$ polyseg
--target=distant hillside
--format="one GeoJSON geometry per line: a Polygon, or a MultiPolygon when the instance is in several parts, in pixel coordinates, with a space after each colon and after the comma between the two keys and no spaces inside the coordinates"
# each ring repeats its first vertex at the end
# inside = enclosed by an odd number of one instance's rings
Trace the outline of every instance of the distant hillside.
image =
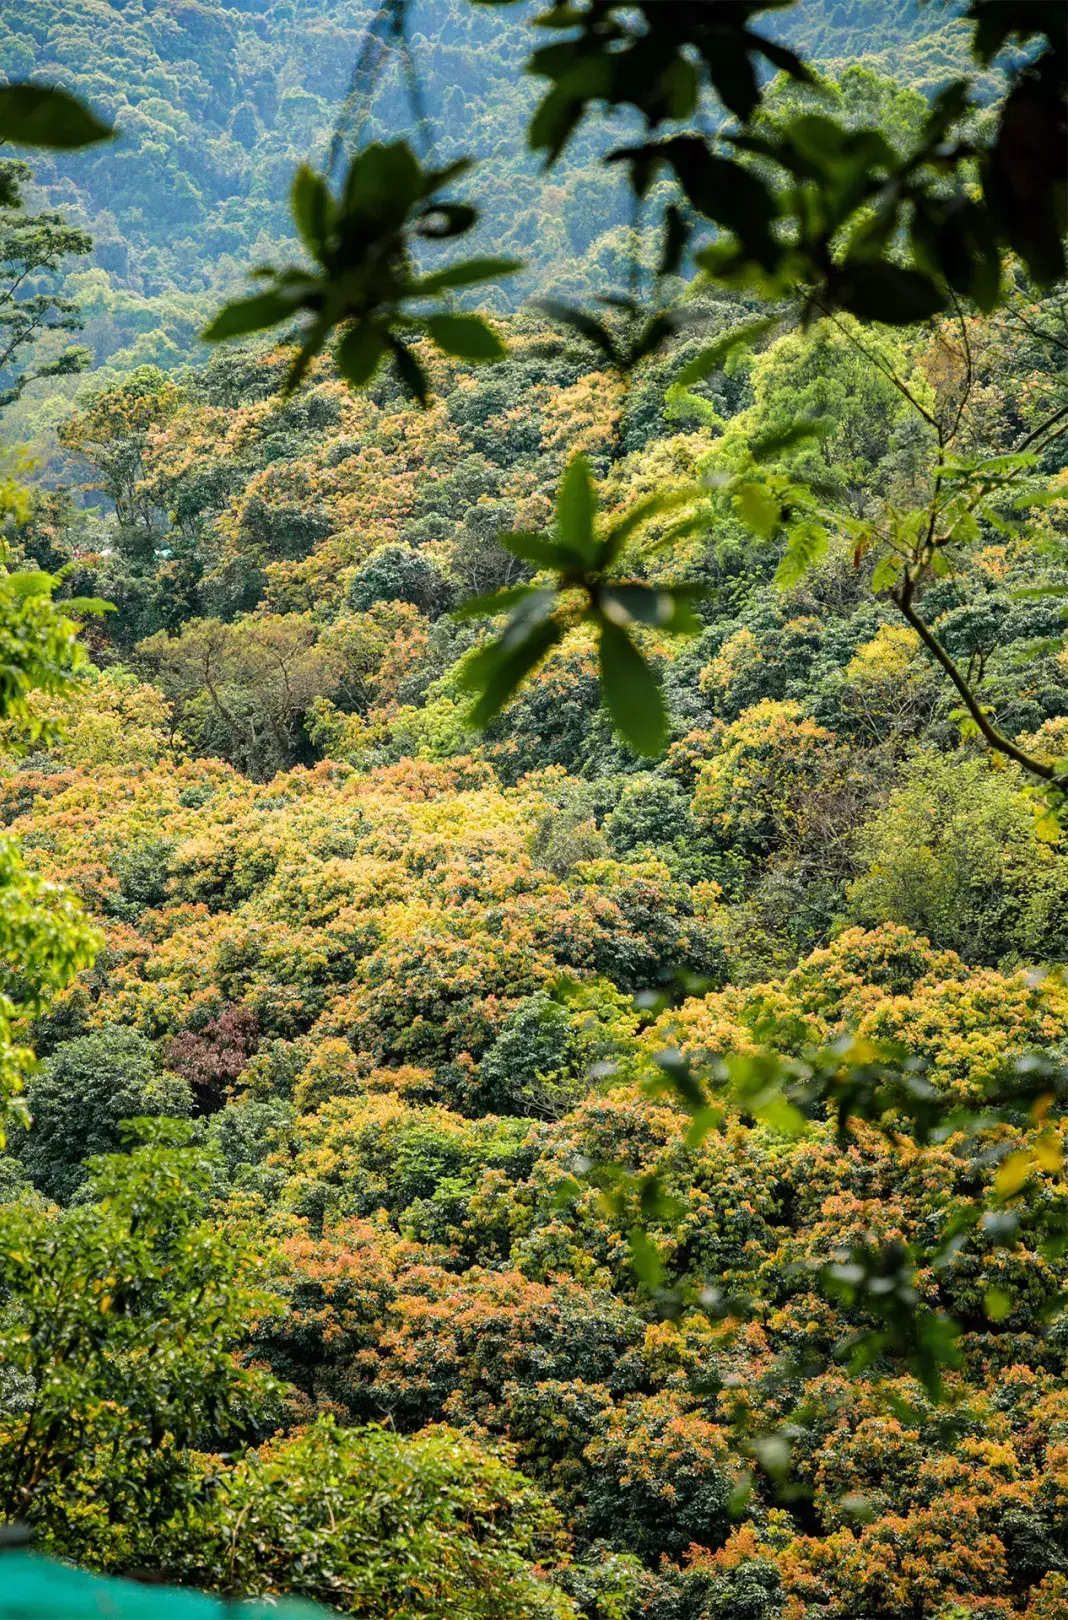
{"type": "MultiPolygon", "coordinates": [[[[292,169],[307,154],[324,155],[373,6],[365,0],[242,0],[230,7],[194,0],[0,0],[0,71],[12,78],[32,75],[69,84],[114,118],[122,133],[116,145],[37,162],[41,201],[61,208],[96,237],[95,264],[78,279],[98,362],[174,364],[188,355],[207,311],[241,281],[247,268],[291,249],[286,202],[292,169]]],[[[512,305],[535,290],[577,293],[617,278],[628,214],[622,190],[581,145],[548,177],[522,146],[523,110],[538,92],[518,71],[529,42],[525,21],[541,7],[479,8],[463,0],[416,0],[411,42],[434,148],[445,159],[466,151],[492,163],[492,185],[475,179],[484,213],[483,241],[526,261],[528,268],[497,298],[512,305]]],[[[876,53],[879,67],[932,87],[965,65],[963,26],[946,21],[946,6],[913,1],[890,8],[874,0],[808,0],[776,21],[777,31],[815,58],[843,64],[876,53]]],[[[387,136],[414,126],[402,65],[397,61],[383,75],[364,129],[387,136]]]]}
{"type": "MultiPolygon", "coordinates": [[[[206,311],[241,281],[249,265],[292,249],[286,198],[294,166],[307,155],[323,158],[374,5],[354,0],[252,0],[231,9],[191,0],[0,0],[0,72],[61,80],[113,117],[122,134],[118,143],[85,153],[37,160],[41,200],[61,208],[96,236],[95,269],[81,287],[93,311],[92,334],[100,359],[122,350],[121,362],[172,362],[187,352],[206,311]]],[[[435,149],[445,159],[470,151],[494,161],[493,186],[484,190],[485,238],[532,263],[517,297],[547,279],[572,285],[583,263],[596,275],[590,243],[624,221],[620,190],[606,176],[582,174],[582,155],[547,182],[522,146],[522,112],[537,90],[518,77],[527,37],[521,20],[456,0],[428,0],[413,11],[412,48],[435,149]]],[[[365,129],[370,136],[410,131],[414,122],[400,62],[383,73],[365,129]]]]}

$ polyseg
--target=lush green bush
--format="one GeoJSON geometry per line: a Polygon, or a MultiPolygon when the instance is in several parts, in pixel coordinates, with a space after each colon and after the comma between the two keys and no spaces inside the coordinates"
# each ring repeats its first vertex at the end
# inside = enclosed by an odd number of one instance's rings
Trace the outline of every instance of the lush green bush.
{"type": "Polygon", "coordinates": [[[95,1155],[115,1152],[123,1143],[122,1122],[145,1116],[188,1117],[194,1101],[186,1083],[177,1076],[160,1070],[156,1049],[138,1030],[111,1025],[63,1044],[55,1056],[47,1059],[27,1087],[26,1097],[32,1119],[29,1129],[13,1135],[10,1143],[34,1185],[48,1197],[66,1204],[87,1179],[87,1161],[95,1155]]]}
{"type": "Polygon", "coordinates": [[[364,611],[378,602],[399,601],[412,603],[427,614],[436,616],[448,603],[448,586],[433,561],[409,546],[396,545],[381,548],[372,554],[353,577],[349,590],[351,606],[357,611],[364,611]]]}
{"type": "Polygon", "coordinates": [[[292,1437],[272,1442],[221,1474],[211,1460],[203,1468],[200,1500],[165,1527],[158,1555],[173,1575],[211,1589],[249,1593],[300,1593],[359,1616],[417,1617],[421,1620],[525,1620],[576,1615],[577,1609],[547,1574],[562,1549],[561,1522],[540,1493],[504,1462],[454,1430],[440,1426],[407,1438],[383,1428],[340,1429],[327,1419],[292,1437]]]}
{"type": "Polygon", "coordinates": [[[543,994],[527,998],[512,1012],[495,1041],[480,1062],[478,1077],[484,1106],[497,1113],[516,1113],[552,1118],[564,1112],[587,1090],[588,1070],[592,1058],[578,1028],[565,1007],[543,994]]]}
{"type": "Polygon", "coordinates": [[[995,773],[985,760],[957,760],[922,752],[910,763],[882,809],[859,830],[857,848],[862,871],[850,887],[848,905],[853,918],[867,925],[888,920],[906,925],[969,961],[994,965],[1005,958],[1057,962],[1068,956],[1068,873],[1063,855],[1035,835],[1039,807],[1015,768],[995,773]]]}
{"type": "Polygon", "coordinates": [[[128,1154],[96,1159],[83,1201],[63,1213],[22,1200],[0,1208],[0,1344],[8,1381],[0,1428],[0,1484],[4,1516],[31,1520],[46,1546],[103,1567],[134,1567],[153,1553],[153,1535],[197,1485],[191,1449],[220,1446],[263,1429],[276,1413],[276,1389],[264,1373],[242,1366],[233,1353],[254,1317],[270,1315],[279,1302],[262,1288],[264,1243],[238,1224],[221,1225],[209,1216],[211,1165],[201,1150],[178,1144],[189,1131],[174,1124],[128,1154]]]}

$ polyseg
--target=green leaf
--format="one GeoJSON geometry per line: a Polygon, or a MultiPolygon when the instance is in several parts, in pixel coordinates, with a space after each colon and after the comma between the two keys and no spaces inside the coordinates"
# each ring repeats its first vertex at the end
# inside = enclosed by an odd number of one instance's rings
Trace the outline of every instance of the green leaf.
{"type": "Polygon", "coordinates": [[[750,530],[763,540],[769,538],[779,523],[781,516],[781,507],[775,496],[765,485],[753,483],[742,483],[734,492],[733,499],[743,521],[750,530]]]}
{"type": "Polygon", "coordinates": [[[58,150],[82,148],[112,138],[116,131],[104,123],[79,101],[61,89],[30,84],[10,84],[0,87],[0,140],[58,150]]]}
{"type": "Polygon", "coordinates": [[[285,292],[272,291],[234,302],[224,307],[201,335],[206,342],[219,342],[268,329],[291,317],[300,306],[301,298],[292,290],[285,292]]]}
{"type": "Polygon", "coordinates": [[[710,1106],[700,1108],[693,1114],[691,1123],[686,1132],[684,1139],[685,1146],[692,1150],[700,1147],[710,1134],[720,1129],[726,1117],[724,1109],[720,1107],[710,1106]]]}
{"type": "Polygon", "coordinates": [[[752,1450],[765,1473],[774,1480],[785,1480],[789,1474],[791,1454],[790,1441],[785,1433],[776,1432],[755,1435],[752,1444],[752,1450]]]}
{"type": "Polygon", "coordinates": [[[663,313],[655,316],[647,323],[629,350],[621,369],[625,372],[629,372],[643,359],[656,352],[678,331],[679,323],[670,313],[663,313]]]}
{"type": "Polygon", "coordinates": [[[462,688],[482,692],[467,716],[473,725],[482,728],[505,706],[523,680],[562,638],[563,629],[555,619],[542,618],[523,629],[518,640],[511,640],[508,631],[497,641],[473,656],[460,670],[458,680],[462,688]]]}
{"type": "Polygon", "coordinates": [[[674,380],[675,384],[686,387],[702,380],[711,373],[722,368],[724,362],[732,352],[757,340],[773,329],[777,322],[775,317],[762,317],[736,327],[703,349],[682,370],[674,380]]]}
{"type": "Polygon", "coordinates": [[[596,509],[596,495],[592,480],[588,459],[580,452],[573,456],[564,474],[556,504],[556,525],[558,541],[578,558],[593,567],[597,553],[594,533],[594,521],[596,509]]]}
{"type": "Polygon", "coordinates": [[[1012,500],[1012,507],[1016,510],[1024,510],[1032,507],[1048,505],[1065,500],[1065,491],[1063,487],[1056,487],[1048,489],[1024,493],[1012,500]]]}
{"type": "Polygon", "coordinates": [[[820,525],[812,523],[797,524],[789,533],[786,552],[780,562],[775,577],[775,585],[781,589],[789,589],[797,585],[809,570],[826,552],[828,539],[826,530],[820,525]]]}
{"type": "MultiPolygon", "coordinates": [[[[528,141],[533,150],[547,149],[547,166],[552,166],[581,117],[582,105],[573,95],[554,87],[542,100],[528,126],[528,141]]],[[[534,64],[539,52],[527,63],[527,71],[535,71],[534,64]]],[[[585,88],[585,94],[590,95],[598,93],[595,88],[585,88]]]]}
{"type": "Polygon", "coordinates": [[[634,621],[653,626],[659,626],[672,616],[673,602],[669,594],[649,585],[632,584],[607,586],[598,594],[597,605],[600,612],[614,624],[623,628],[634,621]]]}
{"type": "Polygon", "coordinates": [[[284,393],[288,396],[292,395],[300,385],[311,364],[324,348],[330,333],[330,324],[321,318],[308,330],[287,375],[284,393]]]}
{"type": "Polygon", "coordinates": [[[954,544],[964,544],[979,538],[981,532],[977,520],[972,512],[964,509],[954,520],[946,538],[954,544]]]}
{"type": "Polygon", "coordinates": [[[753,37],[736,26],[722,30],[714,52],[710,53],[707,65],[715,90],[725,106],[740,122],[745,123],[758,105],[760,93],[755,67],[749,55],[749,42],[753,37]]]}
{"type": "Polygon", "coordinates": [[[989,1321],[998,1322],[1002,1321],[1011,1313],[1012,1303],[1011,1297],[999,1288],[991,1287],[986,1293],[984,1300],[984,1308],[989,1321]]]}
{"type": "Polygon", "coordinates": [[[945,299],[941,289],[929,278],[918,271],[881,261],[847,261],[833,275],[831,289],[837,305],[864,320],[873,320],[889,325],[907,325],[930,318],[944,307],[945,299]]]}
{"type": "Polygon", "coordinates": [[[661,588],[639,584],[623,584],[604,587],[598,595],[597,610],[614,624],[623,627],[634,621],[666,630],[672,633],[696,633],[703,627],[688,604],[695,598],[708,595],[708,587],[698,585],[661,588]]]}
{"type": "Polygon", "coordinates": [[[678,136],[662,143],[652,150],[670,164],[691,206],[738,237],[747,256],[766,268],[771,268],[776,261],[777,247],[772,230],[777,208],[776,201],[769,188],[753,170],[732,159],[714,155],[703,136],[678,136]]]}
{"type": "Polygon", "coordinates": [[[902,562],[900,558],[893,554],[886,554],[879,559],[873,572],[871,583],[871,589],[875,593],[892,588],[897,582],[901,574],[902,562]]]}
{"type": "Polygon", "coordinates": [[[748,448],[753,460],[758,463],[766,462],[801,443],[825,437],[830,429],[827,423],[813,420],[798,420],[780,431],[767,434],[750,442],[748,448]]]}
{"type": "Polygon", "coordinates": [[[746,1470],[733,1476],[732,1485],[727,1501],[727,1508],[731,1519],[740,1518],[744,1515],[753,1496],[753,1479],[750,1471],[746,1470]]]}
{"type": "Polygon", "coordinates": [[[426,171],[426,183],[423,194],[429,197],[471,170],[474,166],[474,159],[463,157],[447,163],[442,168],[426,171]]]}
{"type": "Polygon", "coordinates": [[[1064,835],[1064,831],[1057,816],[1052,810],[1037,818],[1035,825],[1035,836],[1041,842],[1051,845],[1061,842],[1064,835]]]}
{"type": "Polygon", "coordinates": [[[576,331],[602,352],[612,365],[619,365],[621,358],[613,338],[603,324],[584,312],[550,299],[535,299],[534,306],[558,322],[576,331]]]}
{"type": "Polygon", "coordinates": [[[974,25],[971,47],[972,56],[984,67],[988,66],[1017,26],[1033,25],[1033,16],[1025,16],[1025,11],[1032,11],[1030,6],[1021,11],[1020,0],[973,0],[965,15],[974,25]]]}
{"type": "Polygon", "coordinates": [[[531,584],[520,584],[471,598],[452,612],[451,617],[460,620],[495,616],[508,611],[522,602],[531,602],[532,598],[542,598],[546,606],[554,599],[555,591],[545,590],[531,584]]]}
{"type": "Polygon", "coordinates": [[[993,1191],[996,1198],[1008,1198],[1016,1195],[1029,1179],[1034,1168],[1033,1154],[1027,1148],[1009,1152],[1002,1161],[993,1182],[993,1191]]]}
{"type": "Polygon", "coordinates": [[[666,735],[666,712],[656,676],[625,630],[603,618],[600,639],[600,680],[605,703],[618,731],[637,753],[650,756],[662,751],[666,735]]]}
{"type": "Polygon", "coordinates": [[[291,210],[300,238],[313,257],[322,260],[334,210],[333,200],[324,179],[306,164],[302,164],[296,172],[291,191],[291,210]]]}
{"type": "Polygon", "coordinates": [[[665,211],[663,246],[656,273],[658,277],[677,274],[680,268],[683,256],[692,232],[692,227],[685,219],[676,205],[672,202],[665,211]]]}
{"type": "Polygon", "coordinates": [[[804,1116],[796,1106],[780,1094],[753,1105],[753,1115],[776,1133],[794,1139],[804,1135],[808,1128],[808,1123],[804,1116]]]}
{"type": "Polygon", "coordinates": [[[435,240],[446,240],[465,233],[477,222],[478,214],[476,209],[467,204],[441,202],[432,204],[422,212],[419,223],[415,227],[417,234],[425,238],[435,240]]]}
{"type": "Polygon", "coordinates": [[[59,583],[57,576],[40,570],[23,570],[4,575],[3,584],[15,597],[24,598],[50,595],[59,583]]]}
{"type": "Polygon", "coordinates": [[[711,594],[710,587],[694,583],[674,586],[662,593],[670,599],[671,611],[660,627],[669,634],[688,636],[700,634],[706,627],[691,605],[694,601],[706,598],[711,594]]]}
{"type": "Polygon", "coordinates": [[[430,274],[413,283],[410,289],[410,296],[417,297],[435,294],[445,290],[459,288],[511,274],[522,267],[521,261],[505,258],[484,257],[466,261],[430,274]]]}
{"type": "Polygon", "coordinates": [[[504,345],[484,320],[475,315],[438,314],[425,317],[425,324],[435,342],[445,353],[474,361],[492,361],[504,358],[506,351],[504,345]]]}
{"type": "Polygon", "coordinates": [[[710,521],[710,515],[707,508],[702,508],[669,527],[661,537],[648,547],[648,553],[652,554],[668,549],[678,540],[686,538],[694,534],[701,534],[707,531],[710,521]]]}
{"type": "Polygon", "coordinates": [[[380,327],[367,323],[353,326],[340,341],[335,352],[335,361],[339,374],[354,388],[362,387],[374,376],[386,348],[386,335],[380,327]]]}
{"type": "Polygon", "coordinates": [[[509,532],[498,536],[499,543],[516,556],[539,569],[551,569],[557,571],[566,571],[571,560],[564,554],[544,535],[524,532],[509,532]]]}
{"type": "Polygon", "coordinates": [[[388,144],[374,143],[356,154],[350,165],[344,186],[344,212],[369,224],[400,223],[411,206],[423,194],[424,178],[420,163],[404,140],[388,144]]]}
{"type": "Polygon", "coordinates": [[[679,509],[704,496],[707,492],[699,485],[687,485],[675,490],[657,492],[632,504],[618,521],[609,528],[601,546],[599,559],[602,567],[614,561],[627,540],[635,530],[655,516],[679,509]]]}
{"type": "Polygon", "coordinates": [[[663,1269],[656,1248],[646,1233],[640,1228],[634,1228],[629,1232],[628,1240],[633,1267],[640,1280],[648,1288],[653,1289],[659,1286],[663,1278],[663,1269]]]}
{"type": "Polygon", "coordinates": [[[427,376],[422,366],[407,345],[391,333],[387,340],[394,357],[400,378],[420,406],[426,407],[429,395],[427,376]]]}

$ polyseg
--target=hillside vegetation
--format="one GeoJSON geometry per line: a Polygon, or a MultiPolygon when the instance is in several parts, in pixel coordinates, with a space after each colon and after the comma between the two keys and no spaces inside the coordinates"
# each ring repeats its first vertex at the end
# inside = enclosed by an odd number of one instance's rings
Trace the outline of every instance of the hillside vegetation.
{"type": "MultiPolygon", "coordinates": [[[[41,155],[35,162],[37,197],[91,233],[96,246],[73,279],[97,363],[178,365],[197,348],[197,336],[223,295],[236,291],[251,265],[293,255],[296,244],[286,202],[292,171],[302,159],[324,157],[374,5],[367,0],[245,0],[234,6],[189,0],[4,0],[0,4],[0,74],[60,80],[113,119],[121,134],[117,145],[81,153],[41,155]]],[[[596,144],[584,140],[550,176],[525,149],[520,122],[536,102],[535,84],[518,77],[528,40],[524,20],[536,7],[479,10],[463,0],[418,0],[411,12],[410,41],[430,141],[444,163],[471,152],[492,176],[476,241],[485,250],[524,260],[525,270],[493,293],[502,312],[536,292],[581,295],[624,281],[630,208],[621,179],[591,163],[596,144]]],[[[806,6],[803,19],[785,19],[778,31],[834,69],[864,56],[929,94],[966,66],[964,26],[916,4],[901,7],[891,24],[873,0],[806,6]]],[[[364,125],[365,138],[393,139],[411,125],[405,65],[395,58],[382,75],[364,125]]]]}
{"type": "MultiPolygon", "coordinates": [[[[67,589],[105,595],[117,608],[89,632],[98,669],[69,716],[66,742],[26,759],[4,789],[9,824],[44,872],[68,882],[106,929],[105,951],[38,1026],[44,1069],[27,1094],[36,1125],[9,1145],[11,1197],[84,1200],[88,1154],[122,1149],[121,1119],[140,1114],[186,1119],[209,1162],[215,1216],[276,1244],[272,1276],[289,1314],[246,1339],[248,1352],[289,1384],[287,1424],[388,1422],[397,1437],[456,1447],[471,1491],[489,1490],[500,1442],[525,1477],[517,1545],[531,1550],[550,1525],[558,1584],[537,1602],[675,1615],[836,1615],[1053,1614],[1061,1598],[1062,1331],[1040,1332],[1029,1308],[1064,1271],[1028,1243],[1026,1214],[1011,1252],[982,1242],[918,1276],[927,1302],[965,1321],[947,1416],[900,1365],[854,1391],[834,1359],[864,1310],[815,1288],[814,1267],[855,1240],[930,1249],[998,1164],[947,1145],[921,1154],[862,1126],[844,1153],[825,1124],[785,1138],[769,1125],[725,1123],[694,1150],[683,1146],[678,1108],[657,1084],[657,1051],[804,1054],[840,1037],[899,1041],[960,1106],[977,1104],[1008,1054],[1068,1052],[1068,1001],[1059,980],[1032,971],[1068,955],[1065,857],[1034,837],[1035,805],[1023,777],[963,747],[938,673],[844,546],[793,589],[773,583],[781,547],[753,548],[729,502],[710,494],[703,528],[683,546],[690,572],[713,588],[696,638],[651,646],[671,699],[672,745],[650,768],[611,735],[582,638],[553,655],[484,738],[469,729],[459,675],[481,632],[448,616],[455,602],[518,577],[499,532],[544,527],[566,455],[585,447],[616,507],[662,478],[720,466],[814,397],[831,431],[799,451],[848,510],[915,475],[910,410],[839,332],[782,333],[686,398],[664,395],[689,341],[623,393],[580,346],[522,321],[510,328],[511,358],[489,375],[439,368],[431,409],[417,413],[387,383],[355,399],[323,368],[295,400],[277,394],[284,354],[227,355],[180,379],[144,367],[88,404],[63,431],[115,509],[106,517],[43,494],[17,536],[28,562],[71,566],[67,589]],[[609,1204],[575,1169],[603,1163],[659,1175],[665,1206],[649,1223],[667,1316],[633,1269],[628,1194],[609,1204]],[[797,1502],[768,1482],[739,1499],[747,1441],[789,1418],[797,1502]]],[[[1057,600],[1030,593],[1034,554],[993,533],[968,570],[930,592],[926,609],[959,657],[978,659],[1004,725],[1063,749],[1068,666],[1053,646],[1021,664],[1058,626],[1057,600]]],[[[124,1517],[130,1479],[89,1448],[66,1487],[113,1527],[79,1516],[54,1544],[108,1566],[147,1560],[210,1581],[214,1524],[189,1525],[165,1498],[147,1544],[124,1517]]],[[[984,370],[971,426],[992,451],[1013,438],[1056,383],[1057,368],[998,317],[972,333],[984,370]]],[[[290,1492],[305,1493],[344,1431],[316,1427],[266,1453],[290,1492]]],[[[950,328],[900,340],[896,361],[935,392],[953,387],[950,328]]],[[[331,1597],[279,1530],[271,1563],[251,1562],[245,1579],[331,1597]]],[[[1029,1182],[1027,1208],[1061,1197],[1053,1171],[1029,1182]]],[[[253,1484],[236,1477],[213,1513],[235,1513],[253,1484]]],[[[704,304],[711,331],[740,318],[732,304],[704,304]]],[[[1052,581],[1062,504],[1046,506],[1052,581]]],[[[660,566],[644,538],[632,562],[655,580],[660,566]]]]}
{"type": "MultiPolygon", "coordinates": [[[[0,1516],[29,1524],[37,1549],[91,1568],[220,1594],[303,1599],[364,1620],[1061,1620],[1068,1611],[1068,306],[1039,229],[1009,246],[970,145],[955,161],[965,201],[946,217],[945,142],[913,166],[928,172],[935,250],[891,225],[857,270],[841,240],[871,227],[857,151],[881,173],[929,136],[945,83],[972,61],[969,24],[932,6],[822,0],[784,13],[776,37],[811,54],[828,75],[821,88],[770,56],[754,77],[751,148],[714,171],[759,220],[771,142],[797,118],[809,141],[791,196],[813,215],[842,181],[853,200],[826,240],[679,206],[694,147],[649,185],[648,214],[666,208],[663,273],[649,219],[633,232],[628,178],[599,161],[630,130],[648,134],[628,106],[544,167],[523,143],[542,86],[523,76],[524,10],[425,0],[408,13],[436,162],[472,150],[485,165],[474,250],[525,259],[510,282],[479,266],[437,286],[406,280],[416,251],[467,230],[465,210],[397,148],[378,148],[339,196],[396,281],[330,305],[337,239],[352,223],[326,185],[306,171],[293,195],[308,263],[199,340],[251,267],[299,253],[286,198],[295,164],[323,159],[363,41],[384,15],[362,0],[0,0],[0,73],[62,80],[121,131],[116,143],[34,153],[32,178],[0,161],[2,212],[40,322],[7,356],[5,440],[24,427],[46,448],[32,487],[0,481],[0,1516]],[[411,211],[391,216],[390,176],[412,177],[411,211]],[[63,349],[81,308],[92,356],[63,349]],[[566,292],[590,317],[529,299],[566,292]]],[[[403,52],[394,38],[355,140],[420,140],[403,52]]],[[[969,142],[993,138],[1006,66],[1021,69],[1024,44],[979,62],[977,101],[958,110],[969,142]]]]}

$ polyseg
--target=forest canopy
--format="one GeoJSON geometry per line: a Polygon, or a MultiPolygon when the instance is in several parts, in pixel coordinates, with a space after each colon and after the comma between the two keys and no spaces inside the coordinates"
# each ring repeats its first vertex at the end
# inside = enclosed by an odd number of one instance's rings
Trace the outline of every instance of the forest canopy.
{"type": "Polygon", "coordinates": [[[417,3],[0,0],[0,131],[19,151],[0,165],[4,442],[34,441],[3,489],[0,1073],[9,1119],[0,1164],[0,1494],[38,1551],[103,1574],[364,1616],[611,1620],[1055,1620],[1068,1609],[1065,1109],[1068,1104],[1068,558],[1063,7],[1051,5],[685,5],[417,3]]]}

